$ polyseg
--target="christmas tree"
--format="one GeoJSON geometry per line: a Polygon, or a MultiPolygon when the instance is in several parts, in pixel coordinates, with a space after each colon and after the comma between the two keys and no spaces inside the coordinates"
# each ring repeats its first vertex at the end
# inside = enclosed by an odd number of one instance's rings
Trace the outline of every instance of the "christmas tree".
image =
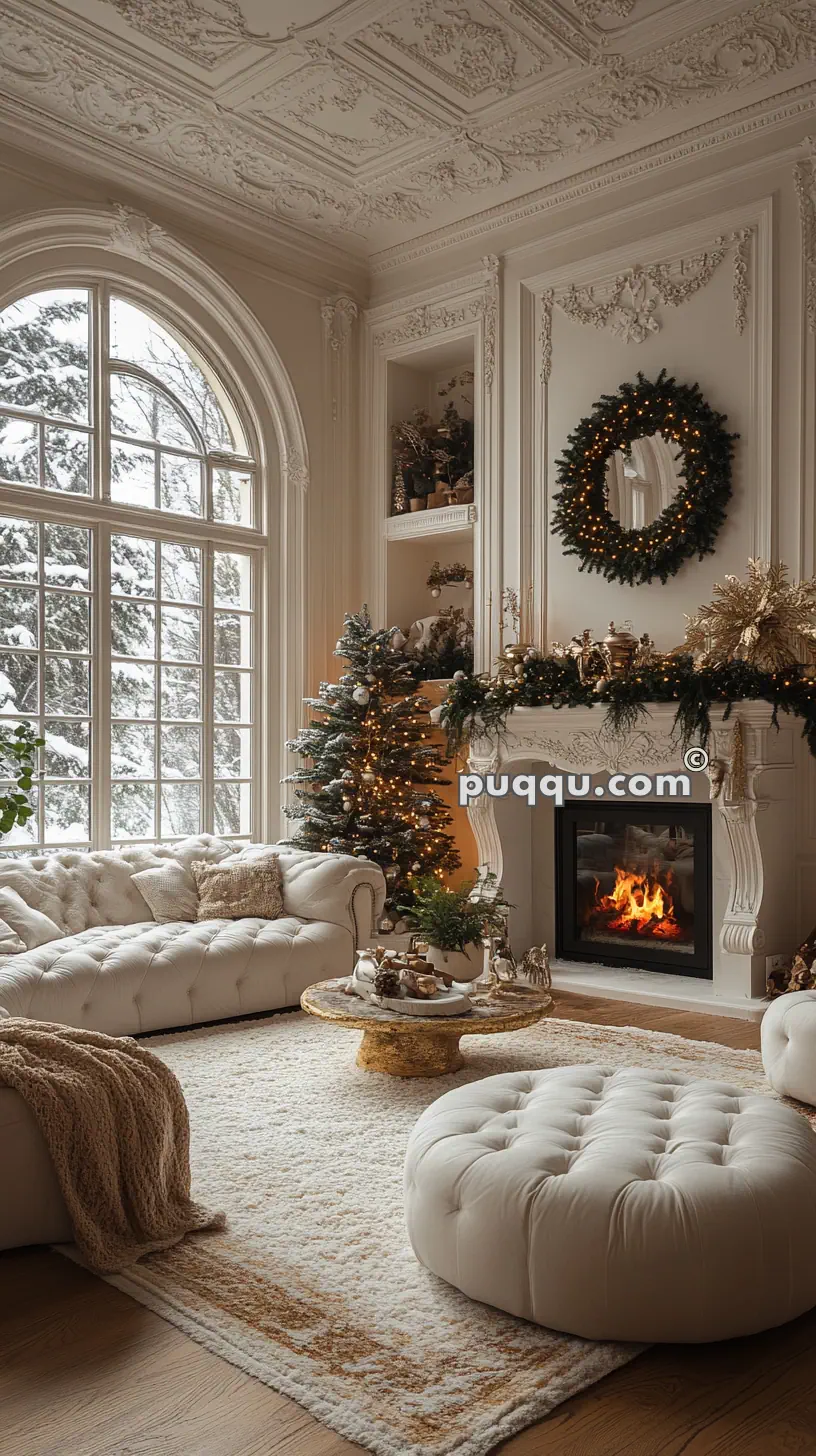
{"type": "Polygon", "coordinates": [[[450,781],[438,777],[447,760],[432,739],[427,700],[418,693],[418,666],[404,651],[405,639],[397,629],[374,630],[365,606],[360,614],[348,614],[334,654],[350,664],[337,684],[321,683],[318,697],[306,699],[313,720],[287,745],[308,763],[285,780],[295,784],[295,801],[286,814],[298,824],[289,842],[299,848],[355,854],[378,862],[386,876],[388,909],[410,900],[412,879],[453,870],[461,863],[452,836],[445,832],[452,819],[434,787],[450,781]]]}

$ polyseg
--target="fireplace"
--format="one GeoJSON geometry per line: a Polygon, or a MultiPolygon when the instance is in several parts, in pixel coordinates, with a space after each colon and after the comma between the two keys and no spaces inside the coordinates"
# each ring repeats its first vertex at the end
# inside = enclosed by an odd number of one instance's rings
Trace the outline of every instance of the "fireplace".
{"type": "Polygon", "coordinates": [[[556,811],[556,934],[558,955],[564,959],[647,969],[711,979],[712,975],[711,846],[711,805],[624,804],[599,806],[568,805],[556,811]]]}

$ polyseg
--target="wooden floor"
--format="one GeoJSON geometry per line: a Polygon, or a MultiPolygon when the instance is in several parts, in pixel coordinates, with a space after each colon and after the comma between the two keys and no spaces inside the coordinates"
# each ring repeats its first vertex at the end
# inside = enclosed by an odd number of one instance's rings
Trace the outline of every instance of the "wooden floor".
{"type": "MultiPolygon", "coordinates": [[[[206,1351],[150,1311],[56,1255],[36,1250],[0,1255],[0,1453],[4,1456],[362,1456],[361,1450],[332,1433],[296,1405],[206,1351]]],[[[502,1456],[777,1456],[812,1456],[816,1451],[816,1311],[776,1332],[716,1346],[655,1348],[555,1410],[550,1417],[503,1445],[502,1456]]],[[[758,1047],[758,1024],[561,994],[557,1014],[579,1020],[636,1025],[741,1047],[758,1047]]]]}

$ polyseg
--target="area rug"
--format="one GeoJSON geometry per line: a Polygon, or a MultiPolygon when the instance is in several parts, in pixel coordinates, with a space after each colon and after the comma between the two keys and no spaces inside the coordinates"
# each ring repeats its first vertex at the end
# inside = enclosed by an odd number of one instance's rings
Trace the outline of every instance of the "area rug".
{"type": "Polygon", "coordinates": [[[662,1034],[549,1019],[526,1031],[464,1040],[468,1065],[452,1078],[404,1080],[361,1071],[354,1064],[358,1034],[295,1014],[147,1040],[181,1080],[191,1114],[194,1195],[208,1206],[227,1210],[226,1233],[194,1237],[110,1280],[217,1354],[301,1404],[324,1424],[381,1456],[479,1456],[638,1354],[639,1346],[590,1342],[563,1336],[474,1303],[419,1266],[408,1244],[402,1213],[402,1168],[407,1136],[422,1109],[451,1087],[501,1072],[568,1064],[658,1066],[768,1092],[759,1054],[662,1034]]]}

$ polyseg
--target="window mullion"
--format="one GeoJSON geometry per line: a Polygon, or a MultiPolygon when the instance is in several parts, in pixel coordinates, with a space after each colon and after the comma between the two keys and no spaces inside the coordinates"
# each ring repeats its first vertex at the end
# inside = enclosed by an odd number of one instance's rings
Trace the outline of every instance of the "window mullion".
{"type": "Polygon", "coordinates": [[[92,422],[94,426],[93,441],[94,477],[92,494],[95,499],[110,500],[110,438],[108,358],[109,338],[108,291],[106,283],[101,283],[94,291],[95,305],[93,312],[94,322],[91,355],[93,415],[92,422]]]}
{"type": "Polygon", "coordinates": [[[201,818],[202,828],[207,832],[214,833],[214,732],[213,727],[214,699],[214,551],[212,543],[208,543],[204,550],[203,563],[202,672],[202,795],[201,818]]]}
{"type": "MultiPolygon", "coordinates": [[[[39,736],[45,737],[45,542],[45,525],[41,520],[37,526],[38,572],[39,587],[38,594],[38,703],[39,717],[38,728],[39,736]]],[[[43,773],[40,782],[37,811],[38,839],[40,845],[45,845],[45,798],[46,748],[40,749],[43,773]]]]}
{"type": "Polygon", "coordinates": [[[95,588],[92,603],[92,722],[91,726],[92,770],[92,842],[96,848],[109,848],[111,843],[111,599],[110,587],[111,532],[109,527],[100,524],[93,530],[93,584],[95,588]]]}

